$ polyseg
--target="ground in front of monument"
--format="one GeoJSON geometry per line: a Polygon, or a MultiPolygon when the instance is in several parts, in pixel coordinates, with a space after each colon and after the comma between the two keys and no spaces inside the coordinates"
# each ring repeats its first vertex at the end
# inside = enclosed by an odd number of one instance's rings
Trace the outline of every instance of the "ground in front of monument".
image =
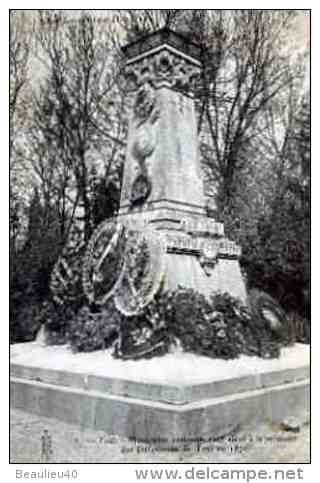
{"type": "Polygon", "coordinates": [[[298,419],[301,425],[299,432],[292,432],[283,430],[280,425],[265,423],[241,428],[236,432],[223,436],[215,441],[174,445],[170,448],[163,442],[161,446],[138,443],[103,432],[86,429],[51,418],[34,415],[21,410],[12,409],[11,416],[11,434],[10,459],[11,463],[38,463],[42,462],[55,463],[156,463],[163,461],[185,463],[310,463],[310,435],[309,416],[304,413],[298,419]],[[44,454],[43,447],[43,438],[45,434],[50,438],[51,444],[50,454],[44,454]]]}
{"type": "Polygon", "coordinates": [[[12,397],[11,432],[11,461],[15,463],[32,462],[78,463],[145,462],[164,462],[305,463],[309,462],[309,417],[303,389],[308,368],[308,348],[300,344],[283,350],[280,359],[267,361],[242,356],[236,361],[217,361],[191,354],[172,354],[147,361],[113,361],[107,350],[99,353],[73,355],[64,346],[47,348],[38,343],[16,345],[12,355],[12,397]],[[203,425],[195,432],[192,425],[198,424],[193,410],[201,405],[203,425]],[[181,411],[190,408],[188,415],[189,426],[185,426],[181,411]],[[153,398],[159,399],[171,396],[166,405],[152,402],[153,398]],[[189,374],[188,384],[185,388],[182,367],[189,374]],[[257,403],[262,411],[262,419],[258,419],[257,403]],[[99,408],[104,408],[105,419],[101,419],[99,408]],[[285,405],[285,413],[279,399],[279,394],[285,405]],[[211,392],[216,397],[212,400],[207,400],[211,392]],[[152,375],[153,384],[145,384],[152,375]],[[173,428],[179,415],[179,427],[173,428]],[[108,371],[112,373],[114,379],[108,378],[108,371]],[[72,380],[69,372],[72,360],[72,380]],[[152,417],[148,414],[153,407],[152,417]]]}

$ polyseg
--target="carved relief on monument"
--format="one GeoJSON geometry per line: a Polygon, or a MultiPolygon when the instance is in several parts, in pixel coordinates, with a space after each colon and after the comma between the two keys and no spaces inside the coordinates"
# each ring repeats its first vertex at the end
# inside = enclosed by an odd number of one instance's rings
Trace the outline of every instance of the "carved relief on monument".
{"type": "Polygon", "coordinates": [[[206,217],[204,218],[183,218],[180,223],[181,227],[186,233],[195,234],[203,234],[213,236],[224,236],[224,228],[223,224],[215,221],[215,220],[206,217]]]}
{"type": "Polygon", "coordinates": [[[132,151],[131,153],[137,164],[137,174],[131,186],[130,200],[132,205],[141,204],[149,197],[152,189],[152,184],[148,172],[146,163],[146,159],[152,155],[156,145],[156,134],[154,126],[160,115],[160,110],[158,106],[154,90],[150,84],[148,83],[141,86],[137,94],[134,106],[134,116],[135,130],[132,151]]]}
{"type": "Polygon", "coordinates": [[[139,173],[133,182],[131,190],[130,200],[132,206],[136,206],[141,204],[145,202],[148,198],[151,192],[152,188],[152,184],[150,179],[147,174],[139,173]]]}
{"type": "Polygon", "coordinates": [[[137,93],[133,110],[136,124],[138,126],[148,121],[152,124],[157,120],[159,114],[159,110],[157,107],[156,96],[153,88],[150,82],[146,82],[142,84],[137,93]]]}
{"type": "Polygon", "coordinates": [[[150,83],[155,87],[164,84],[172,88],[186,92],[193,90],[200,77],[200,65],[195,64],[182,57],[164,49],[160,52],[130,65],[126,69],[126,75],[133,88],[137,89],[146,83],[150,83]]]}
{"type": "Polygon", "coordinates": [[[206,275],[209,276],[212,274],[215,267],[218,261],[219,249],[218,247],[213,247],[215,248],[210,247],[209,250],[207,247],[203,246],[199,258],[199,262],[206,275]]]}
{"type": "Polygon", "coordinates": [[[225,238],[215,239],[199,234],[196,236],[184,233],[178,233],[174,234],[166,234],[166,251],[169,253],[178,253],[197,257],[202,268],[207,276],[211,275],[219,259],[219,258],[238,259],[241,254],[241,249],[237,244],[225,238]]]}
{"type": "Polygon", "coordinates": [[[225,238],[216,239],[212,239],[208,237],[199,235],[199,236],[189,236],[183,233],[176,232],[175,234],[167,233],[166,236],[166,248],[168,253],[192,253],[199,256],[202,254],[216,253],[221,257],[234,258],[236,259],[240,257],[241,253],[241,249],[236,243],[225,238]]]}

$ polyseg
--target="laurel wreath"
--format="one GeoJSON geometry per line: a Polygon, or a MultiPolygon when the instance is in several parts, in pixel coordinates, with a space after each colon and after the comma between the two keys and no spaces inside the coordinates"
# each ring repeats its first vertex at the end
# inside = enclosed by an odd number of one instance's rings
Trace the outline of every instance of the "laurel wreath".
{"type": "Polygon", "coordinates": [[[62,305],[76,302],[82,295],[80,288],[81,288],[81,267],[84,250],[84,246],[80,245],[77,249],[68,247],[64,251],[55,264],[51,274],[50,283],[50,289],[53,299],[58,305],[62,305]]]}
{"type": "Polygon", "coordinates": [[[102,305],[114,294],[117,287],[121,280],[123,271],[124,261],[123,255],[126,236],[124,226],[113,221],[104,221],[98,227],[93,234],[89,242],[84,258],[82,277],[82,281],[83,289],[89,301],[102,305]],[[95,285],[99,284],[103,282],[100,295],[96,295],[95,285]],[[107,265],[108,278],[104,278],[103,269],[107,265]],[[112,271],[110,267],[114,267],[112,271]]]}
{"type": "Polygon", "coordinates": [[[123,274],[114,296],[115,304],[118,310],[125,316],[132,316],[141,313],[146,306],[151,302],[161,286],[164,270],[164,262],[165,246],[160,235],[156,233],[140,232],[131,231],[128,236],[125,257],[125,262],[123,274]]]}

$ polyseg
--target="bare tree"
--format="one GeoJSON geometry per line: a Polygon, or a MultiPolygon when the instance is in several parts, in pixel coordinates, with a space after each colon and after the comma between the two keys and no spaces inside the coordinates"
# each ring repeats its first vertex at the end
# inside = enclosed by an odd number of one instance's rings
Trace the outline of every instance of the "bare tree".
{"type": "Polygon", "coordinates": [[[175,28],[180,19],[186,11],[178,9],[131,9],[129,10],[119,10],[114,13],[113,20],[119,30],[120,31],[126,34],[126,41],[128,42],[137,40],[137,38],[162,28],[175,28]]]}
{"type": "Polygon", "coordinates": [[[63,237],[67,237],[77,209],[80,205],[83,210],[84,236],[87,241],[93,229],[90,193],[90,167],[88,163],[91,152],[98,152],[101,157],[106,156],[104,174],[107,179],[112,173],[112,169],[120,160],[120,152],[123,145],[123,95],[119,81],[120,64],[117,51],[111,38],[104,36],[101,27],[90,14],[82,11],[78,19],[66,19],[63,12],[40,11],[38,40],[41,48],[40,55],[41,65],[45,67],[44,79],[34,97],[34,126],[30,137],[33,147],[33,164],[42,182],[45,196],[49,199],[53,191],[60,208],[63,237]],[[67,211],[70,218],[66,224],[67,211]]]}
{"type": "Polygon", "coordinates": [[[198,92],[200,108],[199,131],[206,121],[207,142],[203,146],[203,154],[211,174],[211,182],[219,186],[219,206],[221,211],[232,198],[238,173],[244,167],[255,152],[257,139],[266,128],[261,117],[265,111],[286,88],[296,74],[290,67],[286,54],[281,48],[281,42],[290,25],[292,12],[281,12],[241,10],[230,13],[218,13],[217,22],[213,25],[201,18],[203,36],[204,40],[204,68],[202,87],[198,92]]]}
{"type": "Polygon", "coordinates": [[[23,101],[23,89],[25,88],[28,81],[30,53],[31,51],[30,40],[30,31],[27,30],[27,21],[24,13],[19,11],[11,10],[10,13],[10,47],[9,51],[10,57],[10,119],[12,128],[16,121],[17,111],[20,108],[23,101]]]}
{"type": "Polygon", "coordinates": [[[10,94],[9,101],[10,123],[10,142],[9,144],[10,156],[10,233],[11,249],[15,252],[22,231],[22,223],[21,219],[23,207],[23,200],[24,182],[23,167],[21,164],[21,158],[18,147],[19,132],[23,129],[29,116],[27,88],[29,81],[29,68],[32,46],[31,40],[32,30],[32,22],[28,19],[23,11],[10,10],[10,44],[9,48],[10,72],[10,94]]]}

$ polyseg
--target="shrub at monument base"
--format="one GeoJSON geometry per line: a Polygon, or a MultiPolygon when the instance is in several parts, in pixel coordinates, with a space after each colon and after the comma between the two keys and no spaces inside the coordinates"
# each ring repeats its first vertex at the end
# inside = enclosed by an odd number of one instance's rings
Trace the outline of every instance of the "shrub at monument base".
{"type": "Polygon", "coordinates": [[[40,313],[39,307],[40,305],[38,301],[31,299],[28,305],[24,303],[19,308],[19,310],[12,310],[12,313],[10,315],[10,343],[17,343],[33,341],[35,338],[37,333],[40,328],[42,319],[40,313]]]}
{"type": "Polygon", "coordinates": [[[292,328],[283,312],[279,321],[279,330],[274,330],[270,324],[273,319],[273,314],[278,314],[281,309],[276,302],[265,294],[255,291],[249,309],[238,300],[227,294],[214,294],[209,301],[202,295],[192,290],[180,287],[175,291],[158,293],[150,304],[140,313],[129,317],[122,315],[111,301],[102,308],[84,306],[76,313],[66,312],[63,318],[59,320],[59,313],[48,315],[45,324],[48,342],[55,343],[60,340],[69,343],[74,351],[88,352],[113,347],[115,357],[125,359],[149,358],[169,352],[177,345],[185,351],[214,358],[232,359],[242,354],[259,356],[265,358],[278,357],[282,346],[293,343],[292,328]],[[266,318],[256,316],[258,306],[265,300],[269,302],[266,318]]]}
{"type": "Polygon", "coordinates": [[[55,303],[51,301],[47,301],[42,305],[39,317],[40,317],[44,326],[45,330],[45,334],[46,342],[50,345],[55,345],[66,344],[68,341],[68,328],[75,314],[71,307],[64,305],[60,305],[55,303]]]}
{"type": "Polygon", "coordinates": [[[310,321],[302,317],[295,312],[290,312],[287,317],[289,329],[291,336],[291,340],[301,343],[310,344],[310,321]]]}
{"type": "Polygon", "coordinates": [[[73,350],[81,352],[82,351],[87,352],[104,349],[110,346],[118,336],[119,318],[115,312],[113,312],[109,303],[109,310],[107,309],[100,312],[94,312],[90,311],[89,307],[84,307],[80,309],[76,317],[71,320],[68,329],[68,340],[73,350]]]}
{"type": "Polygon", "coordinates": [[[227,359],[236,358],[241,354],[254,355],[266,358],[278,357],[281,346],[290,343],[285,317],[281,319],[282,329],[278,332],[272,331],[267,323],[261,319],[257,320],[253,317],[251,312],[236,299],[227,294],[215,294],[209,302],[203,295],[189,289],[180,288],[175,291],[158,295],[148,307],[139,326],[135,326],[135,336],[130,347],[128,341],[132,337],[129,324],[123,324],[121,332],[122,345],[126,342],[125,352],[133,358],[140,357],[141,353],[140,345],[144,344],[145,348],[151,347],[152,338],[154,338],[155,346],[159,347],[160,341],[165,339],[167,346],[178,341],[183,350],[210,357],[227,359]],[[159,337],[163,333],[163,338],[159,337]]]}

